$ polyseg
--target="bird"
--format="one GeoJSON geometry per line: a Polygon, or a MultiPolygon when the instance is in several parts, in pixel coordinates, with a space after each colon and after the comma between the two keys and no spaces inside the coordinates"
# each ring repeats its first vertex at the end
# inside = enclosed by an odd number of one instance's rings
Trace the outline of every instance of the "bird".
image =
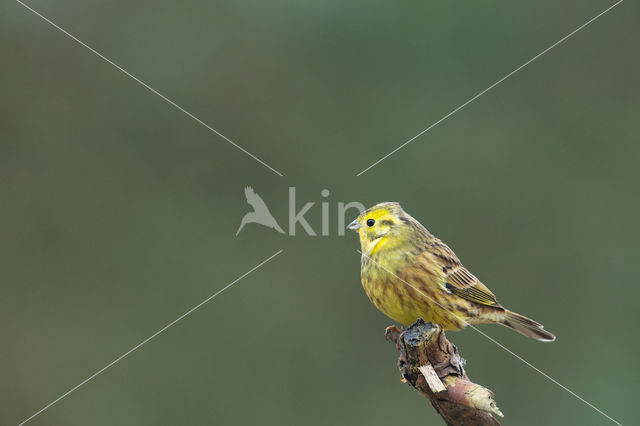
{"type": "Polygon", "coordinates": [[[245,196],[248,204],[253,207],[253,211],[248,213],[242,218],[240,226],[236,233],[236,237],[243,227],[248,223],[257,223],[276,230],[280,233],[284,233],[284,232],[270,212],[267,206],[261,197],[254,191],[252,187],[249,186],[245,188],[245,196]]]}
{"type": "Polygon", "coordinates": [[[346,227],[359,233],[361,248],[361,280],[366,294],[375,307],[393,320],[405,325],[413,324],[418,318],[439,324],[446,330],[458,330],[470,325],[486,323],[499,323],[511,328],[525,336],[541,341],[549,342],[555,340],[555,336],[546,330],[540,323],[505,308],[499,303],[493,293],[464,266],[451,248],[429,232],[423,225],[403,210],[398,202],[384,202],[375,205],[362,213],[346,227]]]}

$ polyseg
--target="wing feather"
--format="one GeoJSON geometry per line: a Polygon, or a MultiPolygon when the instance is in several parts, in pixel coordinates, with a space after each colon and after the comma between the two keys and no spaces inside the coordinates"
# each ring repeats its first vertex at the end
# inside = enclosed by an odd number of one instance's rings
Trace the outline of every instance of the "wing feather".
{"type": "Polygon", "coordinates": [[[444,277],[444,285],[447,291],[469,301],[488,306],[497,307],[501,307],[493,293],[472,274],[467,268],[463,266],[458,258],[450,248],[439,240],[437,240],[428,246],[423,255],[430,255],[441,267],[444,277]]]}

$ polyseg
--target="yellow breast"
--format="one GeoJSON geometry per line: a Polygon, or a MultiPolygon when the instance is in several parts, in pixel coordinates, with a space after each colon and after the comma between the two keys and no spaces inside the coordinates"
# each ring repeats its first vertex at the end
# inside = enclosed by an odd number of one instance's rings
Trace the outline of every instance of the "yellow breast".
{"type": "Polygon", "coordinates": [[[363,259],[361,277],[364,290],[375,307],[394,320],[405,325],[410,325],[419,318],[440,324],[446,329],[458,329],[464,326],[464,310],[470,306],[451,306],[451,299],[441,288],[438,275],[430,275],[422,270],[413,272],[413,268],[400,266],[406,263],[406,257],[402,259],[396,259],[392,256],[379,256],[373,259],[363,259]]]}

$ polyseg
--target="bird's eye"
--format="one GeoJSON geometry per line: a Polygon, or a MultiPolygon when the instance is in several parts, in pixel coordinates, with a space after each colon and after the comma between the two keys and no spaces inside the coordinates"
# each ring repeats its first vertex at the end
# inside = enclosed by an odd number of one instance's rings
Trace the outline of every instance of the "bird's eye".
{"type": "Polygon", "coordinates": [[[372,227],[375,223],[375,220],[373,219],[368,219],[366,223],[368,227],[372,227]]]}

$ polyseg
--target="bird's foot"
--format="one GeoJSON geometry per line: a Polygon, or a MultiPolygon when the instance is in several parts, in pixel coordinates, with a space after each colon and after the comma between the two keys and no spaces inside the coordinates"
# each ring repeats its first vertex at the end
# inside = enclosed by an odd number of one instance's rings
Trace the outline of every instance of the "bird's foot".
{"type": "Polygon", "coordinates": [[[400,329],[394,325],[395,326],[390,326],[385,329],[385,336],[386,340],[394,341],[397,345],[400,335],[404,332],[400,329]]]}

